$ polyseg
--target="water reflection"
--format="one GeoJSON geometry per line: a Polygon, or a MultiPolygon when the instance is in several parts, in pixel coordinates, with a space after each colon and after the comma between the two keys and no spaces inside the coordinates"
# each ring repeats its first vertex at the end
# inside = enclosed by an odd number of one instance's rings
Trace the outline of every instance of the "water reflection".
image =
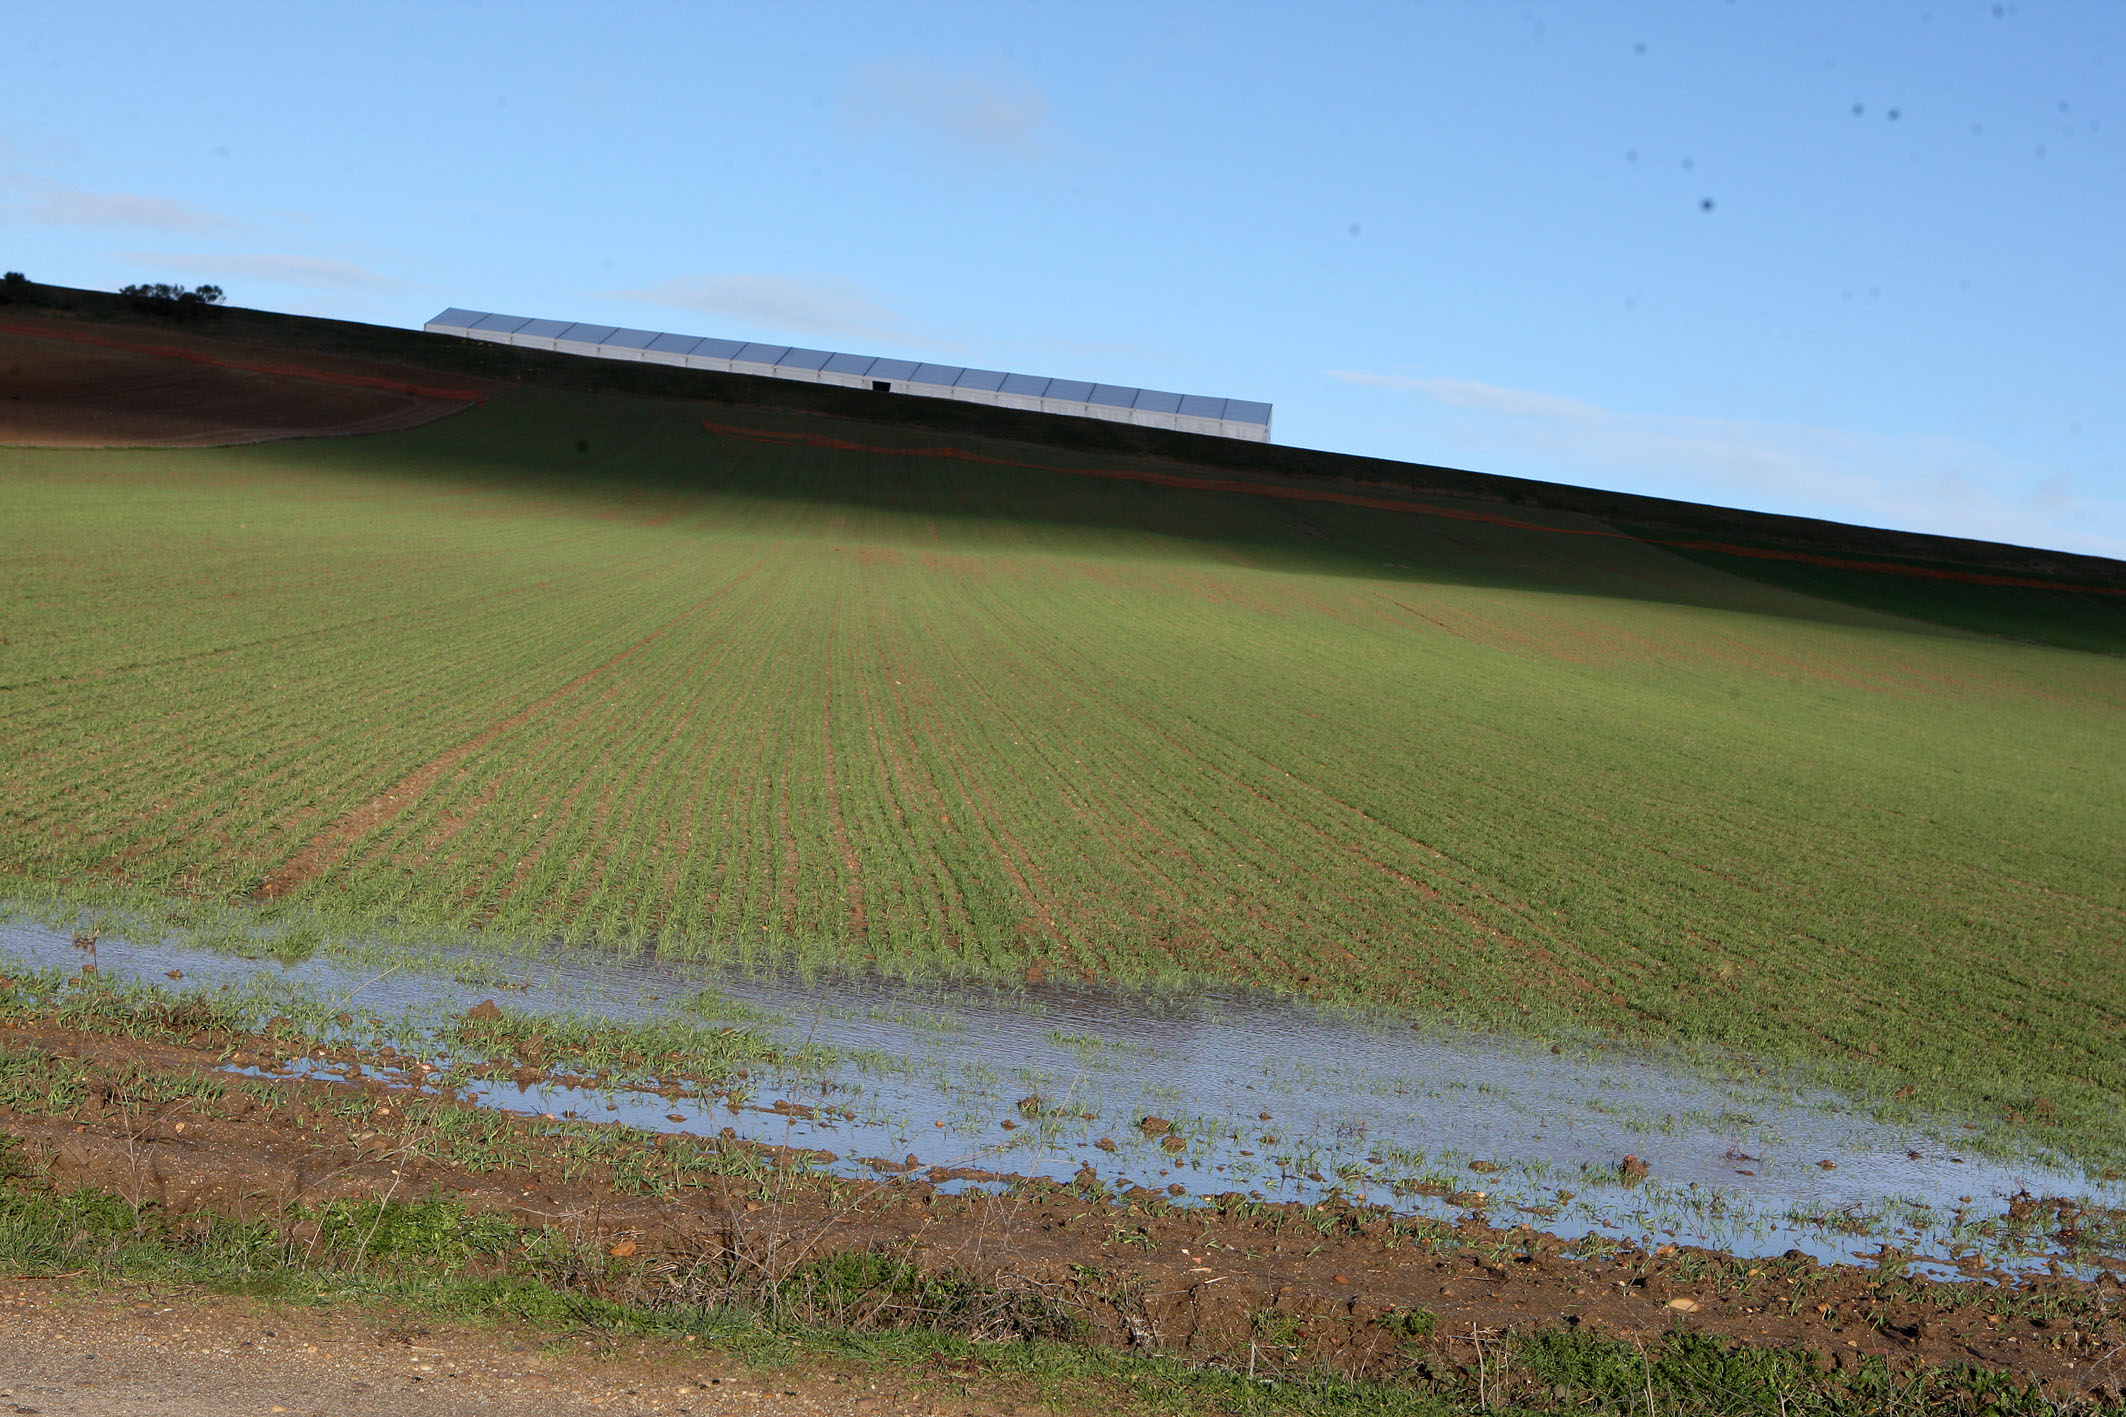
{"type": "MultiPolygon", "coordinates": [[[[2104,1206],[2126,1205],[2126,1187],[2034,1161],[2002,1162],[1967,1154],[1920,1128],[1885,1127],[1824,1093],[1794,1088],[1740,1065],[1714,1080],[1640,1049],[1552,1049],[1497,1036],[1340,1016],[1242,992],[1129,996],[1066,980],[1011,987],[840,977],[810,979],[579,951],[526,958],[460,951],[378,967],[324,954],[287,962],[104,936],[96,949],[101,974],[194,992],[247,991],[260,999],[311,997],[429,1031],[434,1060],[450,1020],[488,997],[519,1011],[633,1020],[699,1019],[700,1000],[790,1047],[811,1042],[838,1056],[832,1067],[760,1069],[730,1096],[673,1101],[655,1093],[482,1082],[459,1090],[515,1112],[616,1121],[656,1131],[735,1135],[834,1152],[836,1170],[869,1175],[868,1157],[1068,1179],[1088,1168],[1108,1184],[1313,1201],[1331,1192],[1446,1215],[1480,1202],[1495,1223],[1527,1222],[1570,1237],[1592,1232],[1645,1243],[1668,1239],[1759,1255],[1794,1248],[1841,1261],[1888,1244],[1944,1259],[1972,1238],[1957,1223],[1997,1216],[2014,1194],[2082,1196],[2104,1206]],[[1616,1167],[1628,1153],[1645,1164],[1646,1178],[1624,1185],[1616,1167]]],[[[0,926],[0,955],[36,968],[79,963],[69,932],[17,924],[0,926]]]]}

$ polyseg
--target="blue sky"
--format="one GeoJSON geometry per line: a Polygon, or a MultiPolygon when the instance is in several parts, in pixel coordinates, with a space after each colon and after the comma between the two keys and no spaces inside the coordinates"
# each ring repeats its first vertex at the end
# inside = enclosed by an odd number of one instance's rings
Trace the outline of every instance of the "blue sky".
{"type": "Polygon", "coordinates": [[[217,281],[240,304],[415,326],[446,304],[809,344],[1273,401],[1279,442],[2126,557],[2126,5],[2021,3],[1192,5],[102,5],[14,0],[0,57],[0,264],[41,280],[106,288],[137,280],[217,281]]]}

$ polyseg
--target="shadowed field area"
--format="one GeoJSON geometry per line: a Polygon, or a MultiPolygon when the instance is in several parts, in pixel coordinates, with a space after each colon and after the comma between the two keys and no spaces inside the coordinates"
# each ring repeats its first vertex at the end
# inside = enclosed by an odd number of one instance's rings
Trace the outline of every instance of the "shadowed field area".
{"type": "Polygon", "coordinates": [[[346,929],[468,931],[1002,974],[1209,975],[1414,1012],[1725,1044],[1850,1067],[1942,1102],[2010,1111],[2087,1139],[2126,1093],[2125,896],[2125,596],[2085,572],[1793,547],[1428,491],[1267,475],[793,413],[551,389],[508,392],[455,418],[384,436],[204,450],[0,450],[0,726],[12,763],[0,795],[0,854],[20,896],[115,902],[204,897],[346,929]]]}
{"type": "Polygon", "coordinates": [[[168,330],[96,330],[71,321],[12,315],[0,319],[0,369],[6,376],[0,406],[0,445],[51,447],[207,447],[298,437],[365,434],[412,427],[455,412],[484,396],[485,386],[471,380],[442,385],[430,373],[367,361],[254,349],[168,330]]]}

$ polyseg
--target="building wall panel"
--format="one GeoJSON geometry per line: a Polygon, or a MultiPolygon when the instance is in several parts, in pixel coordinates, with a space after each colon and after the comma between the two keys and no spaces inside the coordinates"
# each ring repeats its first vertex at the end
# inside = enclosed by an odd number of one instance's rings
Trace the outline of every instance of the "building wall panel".
{"type": "Polygon", "coordinates": [[[1272,408],[1268,403],[1194,395],[808,349],[495,314],[450,307],[423,326],[432,333],[599,358],[655,362],[681,367],[872,389],[885,382],[894,394],[953,399],[999,407],[1263,442],[1269,442],[1272,408]]]}

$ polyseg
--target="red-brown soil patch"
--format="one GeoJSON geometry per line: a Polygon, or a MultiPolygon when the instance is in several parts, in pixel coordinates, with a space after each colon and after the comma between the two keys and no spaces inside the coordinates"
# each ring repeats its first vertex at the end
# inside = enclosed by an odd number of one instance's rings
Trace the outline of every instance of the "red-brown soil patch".
{"type": "Polygon", "coordinates": [[[15,316],[0,321],[0,444],[47,447],[204,447],[299,437],[356,435],[411,427],[448,415],[483,399],[493,387],[478,381],[370,361],[260,349],[179,331],[108,330],[64,320],[15,316]]]}
{"type": "MultiPolygon", "coordinates": [[[[226,1055],[265,1062],[292,1045],[270,1037],[220,1037],[206,1050],[32,1024],[0,1029],[0,1047],[76,1057],[88,1067],[84,1102],[60,1115],[0,1108],[0,1126],[55,1183],[92,1185],[179,1216],[200,1211],[259,1218],[290,1203],[437,1193],[631,1257],[648,1281],[766,1255],[885,1249],[908,1255],[923,1268],[967,1274],[1003,1292],[1040,1296],[1080,1314],[1097,1342],[1161,1349],[1202,1361],[1246,1361],[1261,1335],[1263,1312],[1278,1314],[1289,1344],[1259,1361],[1381,1374],[1422,1360],[1402,1345],[1396,1317],[1421,1308],[1436,1316],[1432,1362],[1451,1362],[1456,1335],[1568,1326],[1633,1342],[1682,1326],[1753,1345],[1817,1351],[1826,1366],[1846,1370],[1868,1354],[1897,1367],[1973,1365],[2016,1373],[2065,1393],[2117,1379],[2100,1371],[2120,1284],[2045,1278],[1962,1284],[1888,1283],[1861,1267],[1824,1267],[1801,1255],[1754,1262],[1677,1246],[1576,1259],[1558,1238],[1469,1216],[1441,1247],[1367,1209],[1260,1208],[1234,1214],[1170,1205],[1150,1190],[1108,1199],[1047,1185],[998,1196],[941,1194],[927,1172],[832,1184],[781,1168],[758,1180],[690,1171],[662,1196],[627,1195],[601,1162],[566,1164],[567,1142],[511,1118],[507,1161],[476,1171],[420,1154],[406,1116],[411,1091],[377,1081],[282,1081],[268,1103],[240,1092],[144,1112],[123,1102],[141,1071],[209,1071],[226,1055]],[[2042,1316],[1999,1316],[1999,1299],[2042,1296],[2042,1316]],[[365,1100],[360,1116],[326,1104],[365,1100]]],[[[726,1139],[771,1161],[785,1153],[726,1139]]]]}
{"type": "Polygon", "coordinates": [[[701,602],[570,681],[495,722],[413,770],[376,797],[346,813],[303,844],[296,853],[270,872],[253,891],[256,899],[271,900],[297,889],[333,865],[338,855],[375,828],[405,812],[447,772],[507,732],[520,727],[579,688],[620,665],[682,621],[698,613],[706,602],[701,602]]]}
{"type": "Polygon", "coordinates": [[[948,446],[900,447],[860,443],[817,433],[768,430],[702,420],[703,428],[714,435],[783,446],[801,446],[830,451],[961,461],[1081,477],[1259,497],[1305,503],[1336,504],[1565,536],[1639,542],[1654,546],[1821,567],[1999,587],[2072,591],[2115,596],[2126,595],[2126,588],[2065,582],[2015,575],[1915,565],[1699,539],[1656,538],[1608,528],[1559,524],[1489,511],[1344,490],[1131,469],[1055,466],[997,457],[948,446]]]}

